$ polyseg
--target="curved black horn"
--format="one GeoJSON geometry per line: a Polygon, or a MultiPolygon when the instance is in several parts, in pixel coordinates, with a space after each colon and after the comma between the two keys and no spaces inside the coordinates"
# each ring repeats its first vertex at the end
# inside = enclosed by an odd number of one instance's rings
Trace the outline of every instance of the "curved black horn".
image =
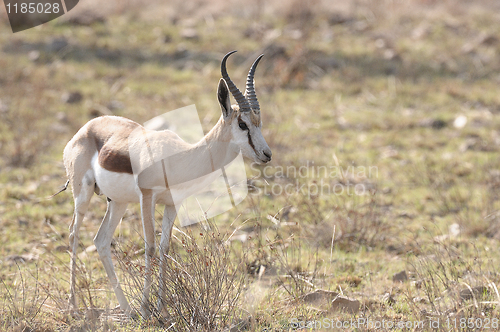
{"type": "Polygon", "coordinates": [[[259,62],[264,55],[265,54],[261,54],[254,62],[251,67],[248,74],[246,84],[246,88],[244,96],[245,96],[252,109],[255,113],[259,113],[260,111],[260,106],[258,102],[255,90],[254,81],[254,76],[256,68],[259,62]]]}
{"type": "Polygon", "coordinates": [[[222,78],[225,80],[228,87],[231,93],[235,99],[239,106],[241,111],[250,111],[251,108],[247,101],[245,97],[232,81],[229,76],[227,72],[226,65],[227,58],[232,54],[236,52],[237,51],[232,51],[228,53],[227,53],[222,60],[221,65],[221,70],[222,78]]]}

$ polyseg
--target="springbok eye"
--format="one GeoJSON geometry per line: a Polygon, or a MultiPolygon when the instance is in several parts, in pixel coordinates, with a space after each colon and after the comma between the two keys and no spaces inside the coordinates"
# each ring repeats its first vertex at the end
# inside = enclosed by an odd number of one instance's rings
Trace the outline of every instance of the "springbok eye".
{"type": "Polygon", "coordinates": [[[247,123],[241,122],[239,122],[239,128],[242,130],[248,130],[248,128],[246,124],[247,123]]]}

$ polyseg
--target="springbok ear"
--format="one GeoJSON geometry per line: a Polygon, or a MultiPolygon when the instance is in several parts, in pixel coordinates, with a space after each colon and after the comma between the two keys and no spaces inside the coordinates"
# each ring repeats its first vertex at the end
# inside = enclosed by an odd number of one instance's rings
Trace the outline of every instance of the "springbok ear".
{"type": "Polygon", "coordinates": [[[232,109],[230,101],[229,90],[227,85],[224,79],[222,77],[219,82],[217,93],[218,100],[223,114],[224,118],[228,118],[232,113],[232,109]]]}

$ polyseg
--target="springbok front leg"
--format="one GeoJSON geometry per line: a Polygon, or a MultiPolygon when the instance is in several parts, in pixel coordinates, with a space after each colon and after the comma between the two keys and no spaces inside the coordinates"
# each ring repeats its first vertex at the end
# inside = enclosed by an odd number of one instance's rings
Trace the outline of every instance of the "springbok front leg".
{"type": "Polygon", "coordinates": [[[152,190],[148,189],[141,189],[142,196],[141,194],[140,202],[144,236],[145,240],[145,279],[142,299],[141,308],[141,315],[145,318],[149,317],[150,313],[149,306],[149,297],[152,280],[152,262],[155,252],[155,244],[154,221],[155,202],[153,200],[152,190]]]}
{"type": "Polygon", "coordinates": [[[175,206],[166,205],[164,211],[162,223],[162,231],[159,250],[160,252],[160,262],[159,285],[159,295],[157,307],[160,314],[162,312],[165,301],[165,292],[166,292],[164,280],[165,280],[165,276],[167,259],[166,254],[168,253],[170,238],[171,238],[172,230],[177,213],[175,206]]]}
{"type": "Polygon", "coordinates": [[[127,203],[116,203],[118,202],[108,200],[107,211],[99,229],[94,239],[94,243],[97,249],[100,258],[110,281],[111,286],[115,293],[122,311],[128,316],[132,315],[132,310],[126,298],[116,275],[113,264],[111,254],[111,243],[113,235],[125,212],[127,207],[127,203]]]}

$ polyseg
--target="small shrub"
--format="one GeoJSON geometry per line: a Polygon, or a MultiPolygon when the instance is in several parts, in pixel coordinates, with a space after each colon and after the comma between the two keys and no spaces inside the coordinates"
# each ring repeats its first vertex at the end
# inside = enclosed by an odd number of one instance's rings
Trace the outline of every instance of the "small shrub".
{"type": "MultiPolygon", "coordinates": [[[[226,236],[220,233],[214,225],[210,224],[209,230],[199,227],[189,229],[179,237],[180,246],[176,243],[171,243],[170,252],[166,255],[167,265],[165,276],[161,283],[158,279],[159,271],[159,259],[153,259],[153,282],[150,299],[147,304],[154,319],[175,331],[213,331],[220,330],[229,325],[235,316],[239,297],[243,288],[243,260],[236,261],[231,254],[231,249],[226,241],[226,236]],[[159,312],[156,306],[159,295],[159,287],[165,287],[166,293],[163,311],[159,312]]],[[[129,286],[130,297],[137,300],[131,301],[132,308],[139,313],[141,305],[142,290],[145,274],[143,265],[132,260],[126,255],[118,261],[124,270],[125,284],[129,286]]]]}

